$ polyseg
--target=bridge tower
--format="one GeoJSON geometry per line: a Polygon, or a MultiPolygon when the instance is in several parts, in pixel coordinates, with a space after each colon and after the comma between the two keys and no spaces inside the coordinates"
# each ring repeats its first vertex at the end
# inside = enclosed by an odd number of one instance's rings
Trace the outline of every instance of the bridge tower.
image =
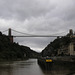
{"type": "Polygon", "coordinates": [[[11,28],[9,28],[8,31],[8,35],[11,43],[13,43],[13,36],[11,34],[11,28]]]}

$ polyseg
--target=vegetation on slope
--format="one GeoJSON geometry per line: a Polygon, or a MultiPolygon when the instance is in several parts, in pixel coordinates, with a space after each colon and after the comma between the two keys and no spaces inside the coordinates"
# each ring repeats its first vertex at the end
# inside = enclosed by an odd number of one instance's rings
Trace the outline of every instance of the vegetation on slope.
{"type": "Polygon", "coordinates": [[[56,56],[57,54],[57,52],[60,47],[65,45],[65,46],[69,44],[71,42],[71,38],[69,37],[67,36],[69,35],[59,38],[56,38],[54,41],[47,45],[47,47],[45,47],[45,49],[41,52],[42,56],[53,56],[51,55],[56,56]]]}
{"type": "Polygon", "coordinates": [[[3,35],[0,31],[0,59],[11,60],[23,59],[32,58],[38,57],[38,54],[40,54],[32,50],[28,47],[19,45],[18,43],[11,43],[9,39],[6,35],[3,35]]]}

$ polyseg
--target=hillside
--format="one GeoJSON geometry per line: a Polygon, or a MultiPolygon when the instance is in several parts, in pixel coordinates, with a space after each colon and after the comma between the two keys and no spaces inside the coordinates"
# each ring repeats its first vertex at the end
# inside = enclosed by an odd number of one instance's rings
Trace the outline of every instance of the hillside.
{"type": "MultiPolygon", "coordinates": [[[[60,48],[60,52],[63,48],[63,50],[66,49],[65,51],[66,51],[70,43],[74,40],[75,40],[75,38],[70,37],[73,36],[73,33],[71,29],[70,31],[66,36],[62,37],[58,37],[52,42],[49,43],[51,44],[48,44],[45,48],[41,53],[41,54],[43,57],[48,56],[57,56],[58,55],[58,51],[60,48]]],[[[74,35],[75,35],[75,34],[74,33],[74,35]]],[[[62,55],[62,54],[61,53],[61,55],[62,55]]]]}
{"type": "Polygon", "coordinates": [[[30,49],[29,47],[20,45],[19,44],[14,42],[15,43],[11,43],[9,39],[6,35],[3,35],[0,31],[0,60],[4,59],[7,60],[13,60],[22,59],[33,58],[37,58],[39,54],[39,53],[36,52],[30,49]]]}

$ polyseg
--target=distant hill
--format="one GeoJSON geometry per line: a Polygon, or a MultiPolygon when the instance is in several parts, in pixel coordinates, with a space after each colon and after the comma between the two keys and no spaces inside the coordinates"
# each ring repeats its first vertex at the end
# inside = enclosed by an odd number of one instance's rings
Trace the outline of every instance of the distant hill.
{"type": "Polygon", "coordinates": [[[6,35],[3,35],[0,31],[0,60],[4,59],[7,60],[15,60],[22,59],[33,58],[37,58],[39,55],[40,54],[30,49],[29,47],[20,45],[19,44],[14,42],[15,43],[11,43],[9,39],[6,35]]]}

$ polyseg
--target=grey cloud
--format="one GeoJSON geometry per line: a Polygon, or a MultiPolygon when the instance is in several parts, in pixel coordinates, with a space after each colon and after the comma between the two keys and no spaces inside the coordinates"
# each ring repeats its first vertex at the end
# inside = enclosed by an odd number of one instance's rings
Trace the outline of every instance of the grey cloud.
{"type": "MultiPolygon", "coordinates": [[[[74,26],[75,22],[75,0],[0,0],[0,11],[1,9],[0,14],[0,30],[5,29],[5,30],[10,27],[11,28],[16,30],[19,31],[26,33],[33,34],[37,34],[38,36],[38,34],[42,35],[51,34],[55,34],[63,32],[65,32],[59,35],[63,35],[67,33],[68,33],[69,28],[70,29],[74,29],[73,30],[75,29],[75,24],[74,26]]],[[[15,41],[21,43],[19,44],[23,44],[29,46],[34,49],[40,49],[38,50],[42,49],[41,50],[49,43],[55,38],[15,38],[15,41]]],[[[20,35],[21,34],[13,33],[16,35],[20,35]]]]}
{"type": "Polygon", "coordinates": [[[15,19],[16,18],[21,20],[22,19],[23,20],[30,17],[35,16],[33,17],[43,15],[50,11],[54,8],[54,6],[50,4],[49,0],[43,0],[43,2],[39,0],[5,0],[7,1],[3,0],[0,0],[0,8],[1,12],[0,13],[0,17],[8,19],[14,18],[15,19]]]}
{"type": "Polygon", "coordinates": [[[52,11],[53,15],[50,16],[55,17],[53,16],[58,17],[61,19],[66,20],[64,21],[69,20],[75,19],[75,1],[73,0],[59,0],[61,1],[57,0],[60,1],[56,3],[58,4],[56,8],[56,9],[52,11]]]}
{"type": "Polygon", "coordinates": [[[63,20],[59,18],[56,17],[52,18],[48,18],[48,19],[44,17],[41,18],[40,16],[39,18],[35,18],[30,20],[25,28],[31,33],[35,34],[39,34],[44,35],[44,34],[49,35],[50,34],[59,33],[59,31],[62,31],[64,27],[65,24],[63,20]],[[61,28],[62,28],[62,29],[61,30],[61,28]]]}

